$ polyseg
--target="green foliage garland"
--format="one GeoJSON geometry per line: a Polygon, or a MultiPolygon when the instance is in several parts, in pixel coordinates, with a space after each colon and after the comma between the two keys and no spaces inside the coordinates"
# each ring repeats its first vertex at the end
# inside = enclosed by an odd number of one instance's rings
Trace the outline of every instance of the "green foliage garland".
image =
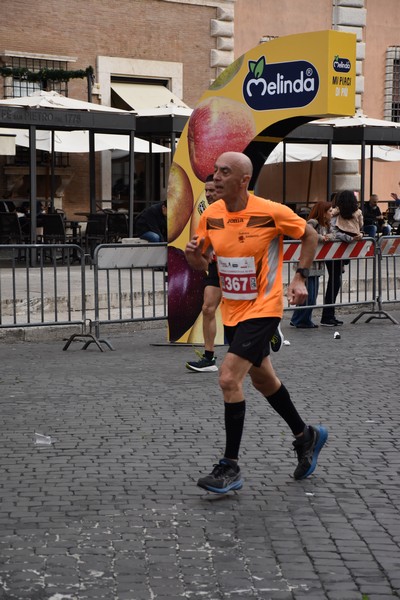
{"type": "Polygon", "coordinates": [[[50,69],[44,68],[34,72],[26,68],[22,68],[0,67],[0,74],[4,77],[10,77],[19,78],[30,82],[61,81],[68,81],[77,78],[93,77],[93,68],[90,66],[84,70],[69,71],[60,69],[50,69]]]}

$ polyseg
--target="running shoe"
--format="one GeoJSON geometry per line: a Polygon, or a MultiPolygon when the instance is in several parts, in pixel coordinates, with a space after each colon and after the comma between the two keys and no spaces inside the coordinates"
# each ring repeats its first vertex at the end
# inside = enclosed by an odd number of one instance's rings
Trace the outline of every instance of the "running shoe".
{"type": "Polygon", "coordinates": [[[311,329],[318,328],[318,325],[312,322],[307,324],[305,323],[301,323],[297,324],[297,325],[292,322],[290,322],[290,326],[297,328],[304,329],[311,329]]]}
{"type": "Polygon", "coordinates": [[[205,490],[220,494],[224,494],[231,490],[238,490],[242,488],[243,482],[239,466],[233,461],[224,457],[214,467],[210,474],[198,480],[197,485],[205,490]]]}
{"type": "Polygon", "coordinates": [[[320,324],[325,327],[334,327],[339,324],[337,323],[335,318],[330,318],[326,319],[321,319],[320,324]]]}
{"type": "Polygon", "coordinates": [[[328,437],[328,432],[326,428],[322,426],[317,426],[313,427],[309,426],[311,438],[308,442],[302,444],[301,439],[296,439],[293,443],[294,450],[297,454],[298,460],[298,464],[294,472],[294,477],[297,481],[305,478],[312,474],[316,467],[319,453],[326,442],[328,437]]]}
{"type": "Polygon", "coordinates": [[[271,349],[274,352],[278,352],[282,346],[282,345],[284,341],[284,336],[282,332],[279,323],[278,326],[275,332],[270,341],[271,349]]]}
{"type": "Polygon", "coordinates": [[[200,355],[200,360],[196,361],[187,362],[185,367],[193,371],[200,372],[214,372],[219,370],[216,364],[216,357],[214,357],[210,360],[205,357],[205,355],[200,355]]]}

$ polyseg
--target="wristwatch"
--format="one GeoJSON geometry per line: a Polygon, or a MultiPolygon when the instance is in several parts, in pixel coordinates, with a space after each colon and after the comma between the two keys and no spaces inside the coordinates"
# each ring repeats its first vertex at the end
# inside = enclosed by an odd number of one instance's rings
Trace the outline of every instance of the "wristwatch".
{"type": "Polygon", "coordinates": [[[296,271],[296,273],[298,273],[305,279],[307,279],[309,276],[309,269],[307,268],[297,268],[296,271]]]}

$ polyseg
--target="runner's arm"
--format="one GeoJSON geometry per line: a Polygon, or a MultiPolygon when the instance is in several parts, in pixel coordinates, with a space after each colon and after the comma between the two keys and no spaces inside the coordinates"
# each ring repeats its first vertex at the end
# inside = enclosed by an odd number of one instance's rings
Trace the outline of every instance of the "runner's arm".
{"type": "MultiPolygon", "coordinates": [[[[314,259],[316,249],[318,242],[318,235],[315,229],[308,224],[306,224],[305,231],[301,239],[301,248],[298,267],[309,269],[314,259]]],[[[299,273],[295,273],[294,277],[288,287],[287,293],[288,299],[290,305],[298,305],[303,303],[307,299],[308,293],[306,285],[306,281],[299,273]]]]}
{"type": "Polygon", "coordinates": [[[192,268],[196,270],[207,271],[209,263],[212,257],[212,248],[210,245],[204,253],[204,246],[205,238],[201,238],[199,241],[199,235],[195,235],[187,244],[185,250],[185,256],[188,263],[192,268]]]}

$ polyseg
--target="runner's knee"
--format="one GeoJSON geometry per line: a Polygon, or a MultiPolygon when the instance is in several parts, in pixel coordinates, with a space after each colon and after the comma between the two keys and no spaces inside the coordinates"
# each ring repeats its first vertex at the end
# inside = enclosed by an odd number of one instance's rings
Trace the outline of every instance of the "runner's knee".
{"type": "Polygon", "coordinates": [[[215,308],[214,306],[210,304],[204,303],[202,307],[202,312],[203,316],[211,317],[212,316],[215,314],[215,308]]]}
{"type": "Polygon", "coordinates": [[[231,371],[228,369],[221,367],[219,374],[219,385],[221,389],[224,393],[235,393],[241,389],[241,382],[236,379],[231,371]]]}

